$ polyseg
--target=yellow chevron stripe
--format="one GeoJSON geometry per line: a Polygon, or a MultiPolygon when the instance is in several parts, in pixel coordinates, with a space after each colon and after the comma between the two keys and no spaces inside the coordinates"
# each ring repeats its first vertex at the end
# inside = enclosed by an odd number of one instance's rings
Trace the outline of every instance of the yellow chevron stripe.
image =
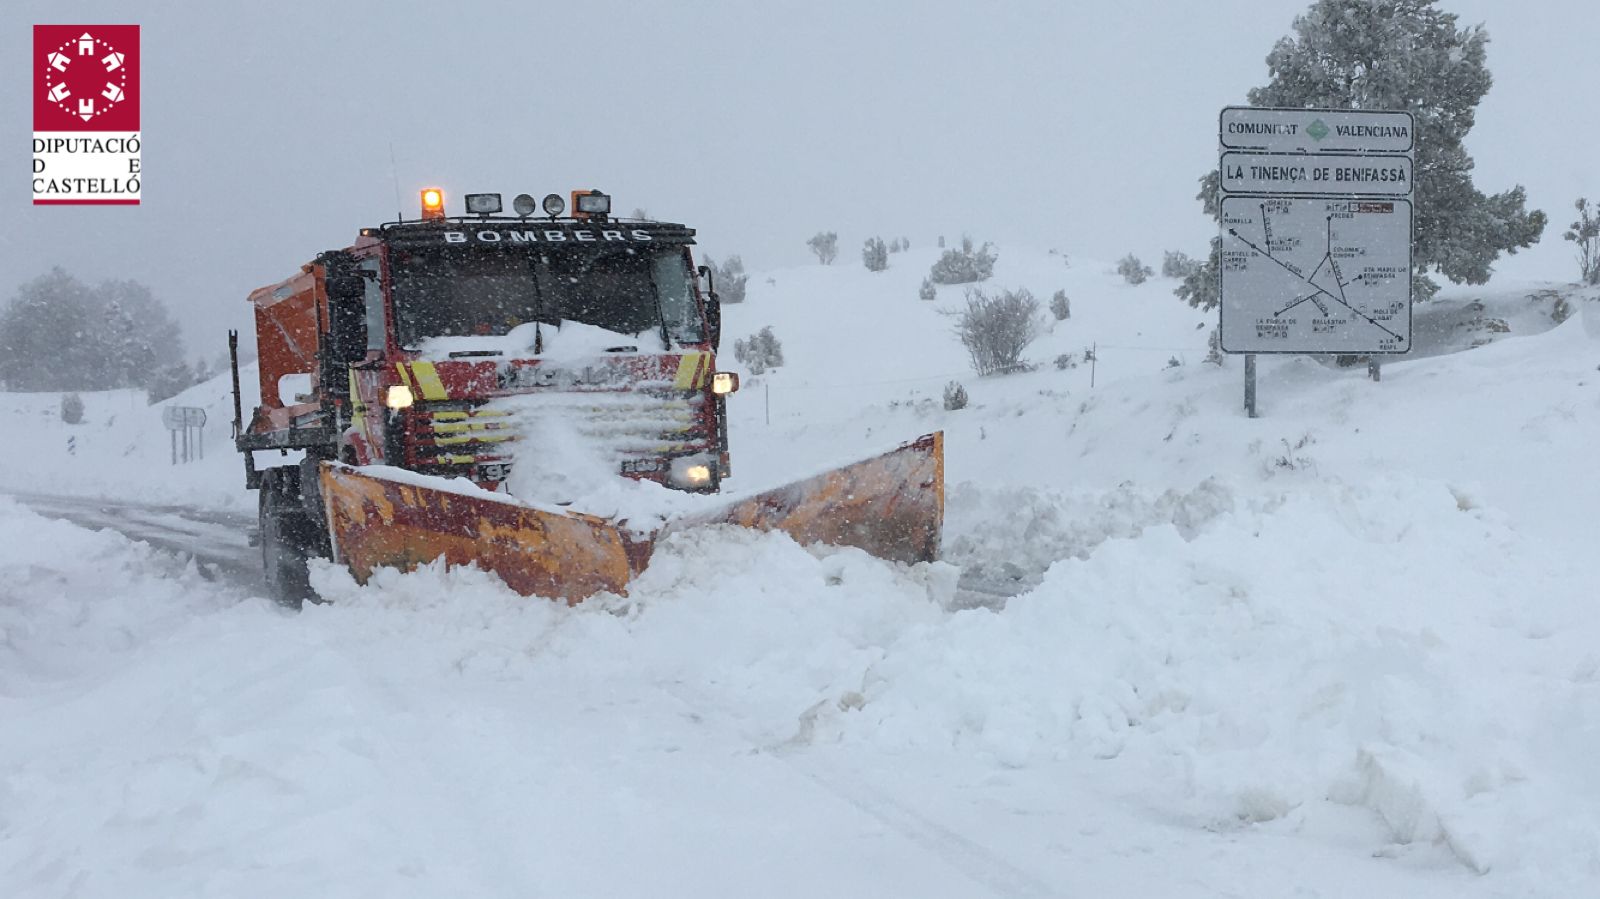
{"type": "Polygon", "coordinates": [[[697,375],[701,365],[702,358],[707,354],[697,351],[689,351],[684,353],[680,360],[674,383],[675,388],[681,390],[688,390],[697,388],[697,375]]]}
{"type": "Polygon", "coordinates": [[[353,416],[359,416],[365,414],[365,406],[362,401],[354,368],[347,369],[349,378],[349,394],[351,399],[353,416]]]}
{"type": "Polygon", "coordinates": [[[408,388],[413,386],[413,384],[410,373],[404,363],[396,363],[397,370],[402,381],[408,388]]]}
{"type": "Polygon", "coordinates": [[[435,437],[434,444],[442,446],[475,442],[488,443],[502,442],[517,439],[515,434],[492,435],[475,434],[444,437],[435,437]]]}
{"type": "Polygon", "coordinates": [[[423,399],[432,401],[448,399],[448,395],[437,373],[434,362],[419,362],[411,363],[412,372],[421,391],[423,399]]]}
{"type": "Polygon", "coordinates": [[[432,426],[432,430],[438,433],[447,433],[467,431],[481,431],[504,430],[503,424],[498,422],[466,422],[440,423],[436,422],[432,426]]]}
{"type": "Polygon", "coordinates": [[[478,409],[471,412],[461,411],[441,411],[432,413],[431,418],[435,421],[460,421],[470,419],[499,418],[509,416],[509,412],[502,410],[478,409]]]}

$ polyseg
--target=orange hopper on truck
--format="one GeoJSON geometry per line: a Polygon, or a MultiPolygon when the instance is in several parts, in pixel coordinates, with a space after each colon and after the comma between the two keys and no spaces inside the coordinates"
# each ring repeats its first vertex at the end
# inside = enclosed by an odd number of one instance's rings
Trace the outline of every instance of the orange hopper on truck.
{"type": "Polygon", "coordinates": [[[365,228],[351,247],[321,253],[287,280],[253,291],[261,404],[244,420],[236,332],[231,333],[237,448],[243,453],[247,486],[259,491],[260,538],[267,586],[279,602],[295,607],[309,597],[308,560],[320,556],[347,565],[362,582],[379,566],[408,567],[437,560],[492,570],[517,592],[576,601],[602,591],[620,593],[647,564],[661,532],[717,523],[786,531],[802,542],[855,546],[903,563],[933,559],[939,548],[943,508],[942,435],[927,435],[888,453],[786,485],[700,509],[645,535],[610,519],[563,509],[558,497],[508,496],[506,483],[531,447],[522,419],[535,414],[589,438],[616,475],[698,493],[717,493],[731,473],[726,404],[739,385],[737,374],[717,370],[721,314],[709,272],[692,261],[693,230],[680,224],[612,218],[609,196],[597,191],[573,191],[569,216],[565,197],[518,195],[512,215],[503,215],[499,194],[467,194],[465,216],[447,216],[443,191],[423,189],[420,218],[365,228]]]}

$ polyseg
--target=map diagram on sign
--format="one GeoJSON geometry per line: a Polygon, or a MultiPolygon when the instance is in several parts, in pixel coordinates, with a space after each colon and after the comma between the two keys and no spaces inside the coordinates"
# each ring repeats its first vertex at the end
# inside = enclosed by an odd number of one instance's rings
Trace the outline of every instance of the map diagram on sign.
{"type": "Polygon", "coordinates": [[[1221,343],[1227,352],[1380,354],[1406,352],[1410,346],[1410,291],[1412,207],[1408,200],[1242,196],[1228,196],[1222,199],[1222,274],[1221,343]]]}

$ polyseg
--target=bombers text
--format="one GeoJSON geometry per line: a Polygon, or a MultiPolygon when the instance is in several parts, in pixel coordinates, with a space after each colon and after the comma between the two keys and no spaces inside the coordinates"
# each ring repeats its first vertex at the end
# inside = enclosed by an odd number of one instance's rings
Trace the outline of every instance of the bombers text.
{"type": "Polygon", "coordinates": [[[509,229],[505,230],[443,231],[444,242],[454,244],[477,243],[526,243],[648,241],[655,239],[648,230],[608,230],[509,229]]]}

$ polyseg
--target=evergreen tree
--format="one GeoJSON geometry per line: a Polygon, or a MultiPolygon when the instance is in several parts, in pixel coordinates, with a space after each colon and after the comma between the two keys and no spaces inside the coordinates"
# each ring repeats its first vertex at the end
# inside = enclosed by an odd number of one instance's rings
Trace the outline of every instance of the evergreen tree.
{"type": "MultiPolygon", "coordinates": [[[[1455,282],[1485,283],[1500,252],[1512,253],[1537,241],[1547,221],[1544,212],[1526,209],[1523,187],[1485,196],[1471,181],[1472,161],[1462,146],[1478,105],[1493,81],[1486,65],[1487,32],[1480,26],[1457,29],[1457,16],[1437,9],[1435,0],[1318,0],[1293,23],[1294,34],[1281,39],[1267,57],[1271,81],[1247,93],[1251,106],[1407,110],[1413,114],[1416,146],[1413,263],[1413,297],[1429,299],[1439,286],[1426,274],[1432,270],[1455,282]]],[[[1208,260],[1176,289],[1176,294],[1195,307],[1210,309],[1218,303],[1220,240],[1214,237],[1208,260]]],[[[1202,177],[1199,199],[1212,217],[1219,217],[1217,171],[1202,177]]]]}
{"type": "Polygon", "coordinates": [[[0,380],[12,390],[97,390],[133,386],[149,386],[160,374],[157,369],[182,357],[183,349],[177,326],[164,305],[143,285],[130,281],[107,281],[91,289],[58,267],[22,286],[0,316],[0,380]]]}
{"type": "Polygon", "coordinates": [[[1056,320],[1065,320],[1070,318],[1070,301],[1064,290],[1057,290],[1052,297],[1049,307],[1056,320]]]}
{"type": "Polygon", "coordinates": [[[98,348],[90,345],[93,299],[88,288],[59,267],[22,285],[0,317],[0,379],[10,390],[31,391],[90,389],[100,387],[98,348]]]}
{"type": "Polygon", "coordinates": [[[158,301],[146,286],[130,280],[101,282],[94,290],[95,301],[100,308],[96,318],[95,341],[102,349],[104,364],[104,387],[148,386],[159,367],[183,356],[183,345],[177,326],[165,306],[158,301]]]}
{"type": "Polygon", "coordinates": [[[866,241],[863,248],[862,256],[865,267],[871,272],[880,272],[887,269],[888,263],[889,248],[881,238],[873,237],[866,241]]]}

